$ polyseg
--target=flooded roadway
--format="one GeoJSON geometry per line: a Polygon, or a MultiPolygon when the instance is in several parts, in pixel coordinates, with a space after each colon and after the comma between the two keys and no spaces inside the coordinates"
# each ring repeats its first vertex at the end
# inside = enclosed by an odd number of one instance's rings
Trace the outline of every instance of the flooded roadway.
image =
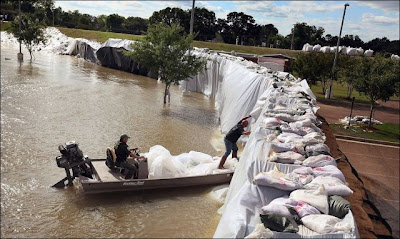
{"type": "Polygon", "coordinates": [[[118,140],[121,134],[126,133],[132,137],[128,145],[138,147],[145,153],[153,145],[160,144],[169,149],[173,155],[194,150],[214,155],[220,154],[209,144],[218,131],[217,117],[213,101],[196,92],[184,97],[178,87],[171,87],[171,104],[165,107],[162,103],[164,84],[158,84],[156,80],[95,65],[73,57],[42,53],[35,53],[36,59],[30,64],[28,52],[24,52],[25,61],[20,65],[16,59],[17,47],[1,43],[1,237],[194,237],[211,237],[217,225],[219,217],[216,211],[221,205],[209,197],[210,187],[166,190],[155,192],[144,192],[91,195],[85,195],[78,186],[64,190],[59,190],[49,187],[64,176],[64,170],[57,168],[54,158],[58,155],[57,146],[71,140],[76,140],[85,154],[93,158],[105,157],[105,149],[118,140]]]}

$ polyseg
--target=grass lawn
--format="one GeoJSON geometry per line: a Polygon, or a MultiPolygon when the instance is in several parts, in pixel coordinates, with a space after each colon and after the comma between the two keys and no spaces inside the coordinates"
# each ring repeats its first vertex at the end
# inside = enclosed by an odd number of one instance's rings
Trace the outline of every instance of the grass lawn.
{"type": "Polygon", "coordinates": [[[0,27],[1,25],[1,31],[7,31],[11,30],[11,22],[1,22],[0,27]]]}
{"type": "MultiPolygon", "coordinates": [[[[224,51],[231,52],[232,50],[239,53],[245,53],[262,55],[265,54],[283,54],[288,55],[294,57],[303,51],[297,51],[285,49],[268,48],[264,47],[247,46],[233,45],[235,44],[218,43],[198,41],[195,41],[193,45],[196,47],[204,48],[208,48],[212,50],[219,50],[224,51]]],[[[109,38],[115,38],[132,40],[136,40],[140,39],[144,37],[143,35],[136,35],[119,33],[107,32],[96,31],[77,29],[69,28],[57,27],[62,33],[70,37],[77,38],[85,38],[91,40],[97,41],[103,43],[109,38]]]]}
{"type": "MultiPolygon", "coordinates": [[[[334,82],[333,87],[333,98],[339,100],[351,101],[351,99],[346,99],[347,88],[346,86],[336,82],[334,82]]],[[[312,84],[311,89],[318,99],[319,98],[323,98],[324,100],[325,96],[322,93],[322,88],[320,82],[317,83],[319,84],[313,85],[312,84]]],[[[369,100],[363,95],[359,94],[357,91],[353,90],[352,98],[354,95],[355,99],[355,102],[369,104],[369,100]]]]}
{"type": "Polygon", "coordinates": [[[400,135],[400,129],[399,124],[387,123],[382,124],[384,125],[374,125],[374,128],[373,132],[367,132],[363,129],[367,125],[361,125],[364,126],[362,129],[360,126],[351,126],[350,129],[344,129],[344,125],[338,124],[330,124],[330,128],[331,128],[334,134],[338,134],[343,135],[371,139],[388,141],[395,142],[399,143],[400,135]]]}
{"type": "Polygon", "coordinates": [[[143,35],[136,35],[120,33],[108,32],[104,32],[98,31],[88,30],[69,28],[57,27],[60,31],[62,33],[69,37],[76,38],[83,38],[103,43],[109,39],[110,38],[126,39],[131,40],[136,40],[140,39],[144,37],[143,35]]]}

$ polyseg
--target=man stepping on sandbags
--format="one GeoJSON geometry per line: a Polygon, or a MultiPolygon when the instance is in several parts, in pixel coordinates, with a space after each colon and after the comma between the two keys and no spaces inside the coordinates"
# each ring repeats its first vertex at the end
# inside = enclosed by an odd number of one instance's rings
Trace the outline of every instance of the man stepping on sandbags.
{"type": "Polygon", "coordinates": [[[240,120],[227,134],[224,139],[226,150],[225,154],[222,156],[218,169],[223,169],[223,166],[228,156],[229,156],[232,150],[232,158],[237,158],[237,153],[238,149],[237,144],[236,144],[241,135],[249,135],[251,131],[244,131],[244,130],[248,125],[248,121],[246,120],[252,116],[249,115],[240,120]]]}

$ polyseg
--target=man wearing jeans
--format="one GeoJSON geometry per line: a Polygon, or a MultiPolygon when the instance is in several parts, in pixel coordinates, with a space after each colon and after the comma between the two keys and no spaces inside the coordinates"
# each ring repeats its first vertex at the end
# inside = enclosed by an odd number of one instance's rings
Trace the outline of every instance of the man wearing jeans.
{"type": "Polygon", "coordinates": [[[229,156],[231,152],[232,150],[232,158],[237,158],[237,154],[238,148],[236,143],[238,139],[239,139],[241,135],[249,135],[251,131],[244,131],[244,128],[248,126],[248,122],[247,119],[252,116],[249,116],[251,115],[245,117],[236,124],[227,134],[224,139],[225,147],[226,147],[226,151],[222,158],[218,167],[218,169],[223,169],[223,166],[228,156],[229,156]]]}
{"type": "Polygon", "coordinates": [[[128,163],[127,160],[128,156],[135,158],[141,159],[145,157],[141,156],[138,156],[130,151],[127,142],[130,137],[125,134],[120,137],[120,141],[115,145],[115,151],[117,159],[116,160],[116,164],[117,166],[128,170],[128,174],[126,175],[125,179],[129,179],[133,176],[137,174],[138,167],[135,165],[128,163]]]}

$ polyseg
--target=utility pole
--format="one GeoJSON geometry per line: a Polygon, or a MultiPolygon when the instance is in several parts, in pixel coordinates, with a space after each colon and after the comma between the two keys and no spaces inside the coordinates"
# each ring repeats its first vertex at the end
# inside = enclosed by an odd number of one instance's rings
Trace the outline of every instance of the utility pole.
{"type": "Polygon", "coordinates": [[[195,6],[195,0],[193,0],[192,5],[191,17],[190,24],[190,34],[193,34],[194,16],[195,6]]]}
{"type": "Polygon", "coordinates": [[[344,6],[344,10],[341,24],[340,31],[335,52],[334,60],[332,70],[330,82],[329,89],[326,91],[325,98],[330,99],[331,99],[333,94],[332,89],[333,83],[335,76],[335,68],[337,60],[337,57],[339,49],[340,40],[342,32],[343,25],[346,11],[346,9],[349,5],[347,2],[344,6]]]}
{"type": "Polygon", "coordinates": [[[295,24],[292,30],[292,34],[291,45],[290,50],[293,50],[294,37],[295,27],[296,26],[295,24]]]}
{"type": "Polygon", "coordinates": [[[19,12],[18,16],[19,20],[19,36],[20,34],[19,41],[19,54],[18,52],[17,57],[19,61],[23,61],[23,57],[21,45],[21,0],[19,0],[19,8],[18,12],[19,12]]]}
{"type": "MultiPolygon", "coordinates": [[[[195,0],[193,0],[192,3],[191,17],[190,24],[190,35],[193,35],[194,22],[194,18],[195,4],[195,0]]],[[[184,92],[183,90],[183,94],[187,93],[188,91],[189,93],[188,88],[188,82],[186,82],[186,86],[184,92]]],[[[192,53],[190,53],[192,45],[189,46],[188,54],[190,55],[192,53]]]]}

